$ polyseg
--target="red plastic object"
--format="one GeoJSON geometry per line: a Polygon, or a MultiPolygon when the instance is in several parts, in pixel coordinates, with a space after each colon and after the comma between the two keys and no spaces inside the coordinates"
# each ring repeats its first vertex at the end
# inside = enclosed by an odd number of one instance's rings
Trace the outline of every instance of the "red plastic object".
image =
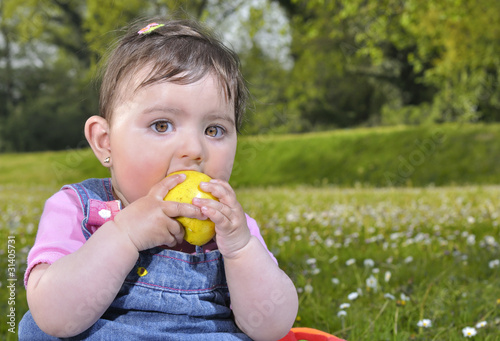
{"type": "Polygon", "coordinates": [[[301,340],[308,341],[346,341],[335,336],[319,330],[311,328],[298,327],[296,328],[292,328],[290,332],[283,338],[278,341],[303,341],[301,340]]]}

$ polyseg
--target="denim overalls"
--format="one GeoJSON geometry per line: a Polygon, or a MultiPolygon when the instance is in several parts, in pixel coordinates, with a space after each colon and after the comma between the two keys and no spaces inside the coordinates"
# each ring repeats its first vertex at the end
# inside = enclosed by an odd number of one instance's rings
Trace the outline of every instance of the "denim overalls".
{"type": "MultiPolygon", "coordinates": [[[[195,254],[191,254],[160,248],[141,251],[135,266],[128,275],[118,294],[106,312],[91,328],[68,340],[193,340],[250,340],[235,324],[229,304],[229,294],[226,281],[222,256],[219,251],[203,252],[200,247],[195,254]]],[[[75,191],[80,197],[84,214],[82,230],[87,240],[93,231],[88,222],[89,214],[89,199],[100,200],[104,202],[113,200],[110,179],[88,179],[81,183],[67,186],[75,191]]],[[[58,340],[40,331],[28,310],[19,327],[19,340],[58,340]]],[[[86,313],[83,307],[82,314],[86,313]]]]}

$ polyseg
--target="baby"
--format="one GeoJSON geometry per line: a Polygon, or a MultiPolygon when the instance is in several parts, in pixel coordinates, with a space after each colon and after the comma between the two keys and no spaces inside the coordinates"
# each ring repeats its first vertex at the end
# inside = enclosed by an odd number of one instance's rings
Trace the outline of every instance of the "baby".
{"type": "Polygon", "coordinates": [[[132,27],[109,57],[103,77],[100,98],[100,116],[90,116],[85,126],[85,135],[96,156],[111,173],[110,179],[88,179],[80,183],[65,186],[46,202],[35,243],[29,254],[25,282],[30,310],[22,319],[19,330],[20,340],[52,340],[58,338],[108,340],[276,340],[287,334],[294,322],[298,307],[296,290],[291,280],[279,267],[263,241],[256,222],[245,214],[229,182],[236,151],[237,135],[243,116],[247,91],[241,75],[237,56],[193,21],[159,21],[132,27]],[[185,179],[185,175],[165,176],[180,170],[195,170],[209,175],[213,180],[200,184],[201,188],[220,200],[196,199],[190,204],[163,201],[166,194],[185,179]],[[174,218],[180,216],[212,220],[215,224],[216,238],[202,247],[195,247],[183,241],[184,229],[174,218]]]}

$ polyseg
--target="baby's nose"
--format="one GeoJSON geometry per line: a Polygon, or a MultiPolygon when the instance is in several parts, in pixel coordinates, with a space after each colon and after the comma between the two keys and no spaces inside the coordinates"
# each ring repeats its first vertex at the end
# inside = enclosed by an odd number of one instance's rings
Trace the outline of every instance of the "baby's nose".
{"type": "Polygon", "coordinates": [[[179,158],[186,160],[190,160],[199,162],[203,160],[205,152],[203,141],[199,138],[191,135],[182,137],[182,141],[180,143],[178,148],[178,152],[179,158]]]}

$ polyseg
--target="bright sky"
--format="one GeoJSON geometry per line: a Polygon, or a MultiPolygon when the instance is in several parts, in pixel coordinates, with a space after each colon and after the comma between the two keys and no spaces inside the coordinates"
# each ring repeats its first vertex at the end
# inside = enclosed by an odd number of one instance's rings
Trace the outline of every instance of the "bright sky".
{"type": "Polygon", "coordinates": [[[292,39],[288,19],[283,11],[276,2],[271,2],[267,0],[252,0],[248,1],[240,0],[230,2],[226,1],[220,3],[216,0],[209,0],[208,10],[213,15],[207,20],[207,24],[215,28],[222,36],[226,43],[238,52],[241,52],[250,48],[255,41],[267,56],[280,61],[284,68],[288,69],[292,67],[293,62],[290,55],[290,46],[292,39]],[[263,10],[263,26],[256,32],[253,43],[247,26],[251,25],[250,20],[251,9],[263,10]]]}

